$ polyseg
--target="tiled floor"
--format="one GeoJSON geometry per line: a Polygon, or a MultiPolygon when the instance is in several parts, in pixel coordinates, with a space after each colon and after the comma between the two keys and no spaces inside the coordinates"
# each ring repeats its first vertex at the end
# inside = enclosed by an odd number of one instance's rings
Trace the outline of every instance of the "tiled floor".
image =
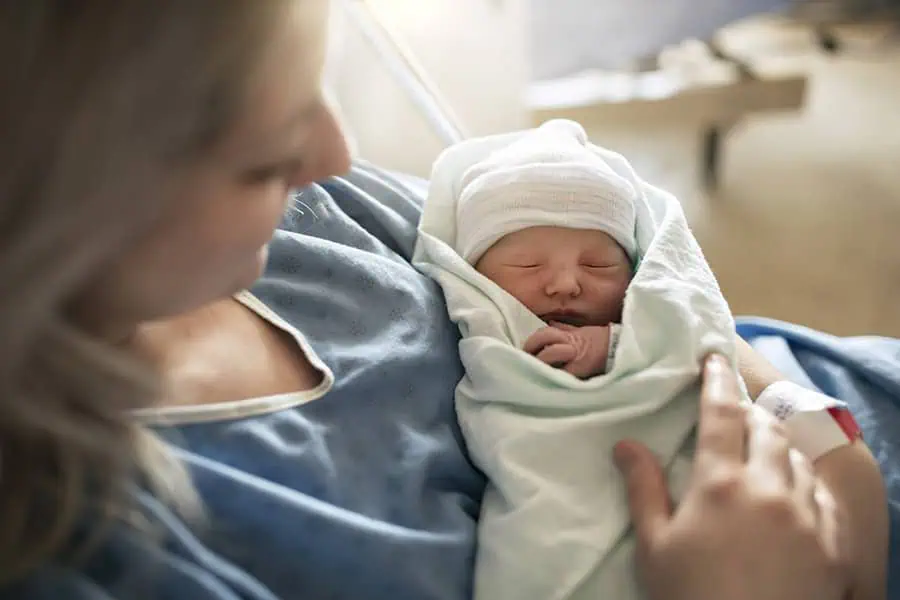
{"type": "MultiPolygon", "coordinates": [[[[684,204],[696,234],[736,314],[758,314],[788,320],[840,334],[876,334],[900,336],[900,48],[830,58],[810,51],[804,37],[785,36],[774,30],[766,40],[768,50],[790,50],[794,64],[810,73],[808,105],[802,113],[749,119],[732,132],[725,147],[722,185],[713,197],[703,192],[698,182],[699,130],[696,123],[625,123],[591,132],[593,140],[625,153],[648,180],[674,191],[684,204]]],[[[523,13],[519,3],[509,0],[381,0],[376,3],[428,69],[473,135],[520,127],[528,119],[519,99],[526,76],[523,13]]],[[[360,39],[347,39],[336,87],[363,156],[385,165],[425,175],[441,145],[360,39]]]]}

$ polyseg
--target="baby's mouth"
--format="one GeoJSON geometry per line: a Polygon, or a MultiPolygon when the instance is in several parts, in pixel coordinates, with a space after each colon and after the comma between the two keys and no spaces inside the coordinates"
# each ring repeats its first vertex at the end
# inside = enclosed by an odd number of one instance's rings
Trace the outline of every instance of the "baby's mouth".
{"type": "Polygon", "coordinates": [[[548,323],[556,322],[576,326],[582,326],[587,323],[587,319],[580,314],[574,311],[559,311],[547,313],[541,316],[541,319],[548,323]]]}

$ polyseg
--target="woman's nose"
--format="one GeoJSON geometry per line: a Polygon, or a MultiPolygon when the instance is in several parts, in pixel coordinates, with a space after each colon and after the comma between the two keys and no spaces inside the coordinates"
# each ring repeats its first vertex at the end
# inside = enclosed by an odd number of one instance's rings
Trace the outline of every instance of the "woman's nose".
{"type": "Polygon", "coordinates": [[[315,128],[316,142],[317,140],[316,152],[310,159],[309,169],[305,170],[304,175],[314,181],[318,181],[337,175],[342,175],[349,171],[351,162],[350,153],[344,133],[336,115],[330,105],[326,103],[323,106],[315,128]]]}
{"type": "Polygon", "coordinates": [[[577,273],[574,269],[567,268],[563,268],[555,271],[551,274],[546,283],[545,290],[548,296],[576,297],[581,294],[581,288],[577,273]]]}
{"type": "Polygon", "coordinates": [[[347,174],[351,167],[351,158],[347,140],[344,130],[333,109],[329,107],[325,125],[327,142],[323,153],[321,169],[330,176],[347,174]]]}

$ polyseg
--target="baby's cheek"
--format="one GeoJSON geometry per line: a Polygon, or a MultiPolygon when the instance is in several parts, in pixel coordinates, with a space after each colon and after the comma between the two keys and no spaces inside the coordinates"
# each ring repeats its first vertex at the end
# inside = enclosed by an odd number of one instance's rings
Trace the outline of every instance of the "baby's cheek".
{"type": "Polygon", "coordinates": [[[603,282],[597,288],[597,298],[606,319],[612,322],[621,322],[621,314],[628,283],[627,281],[620,281],[612,280],[603,282]]]}
{"type": "Polygon", "coordinates": [[[611,298],[615,298],[619,301],[623,301],[627,289],[631,279],[630,271],[623,270],[622,272],[610,276],[604,283],[607,289],[607,293],[611,298]]]}
{"type": "Polygon", "coordinates": [[[529,285],[528,281],[518,278],[503,278],[494,280],[499,286],[530,310],[534,312],[539,297],[537,287],[533,285],[529,285]]]}

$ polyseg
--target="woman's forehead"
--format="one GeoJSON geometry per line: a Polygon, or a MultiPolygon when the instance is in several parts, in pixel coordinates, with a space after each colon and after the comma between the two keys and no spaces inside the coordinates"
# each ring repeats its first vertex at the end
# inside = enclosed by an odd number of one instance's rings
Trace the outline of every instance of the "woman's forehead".
{"type": "Polygon", "coordinates": [[[261,63],[251,79],[245,110],[237,125],[236,136],[242,144],[266,143],[270,140],[290,135],[291,131],[303,126],[315,111],[320,99],[320,82],[326,54],[327,21],[329,1],[325,0],[303,0],[290,3],[291,7],[274,31],[261,63]]]}

